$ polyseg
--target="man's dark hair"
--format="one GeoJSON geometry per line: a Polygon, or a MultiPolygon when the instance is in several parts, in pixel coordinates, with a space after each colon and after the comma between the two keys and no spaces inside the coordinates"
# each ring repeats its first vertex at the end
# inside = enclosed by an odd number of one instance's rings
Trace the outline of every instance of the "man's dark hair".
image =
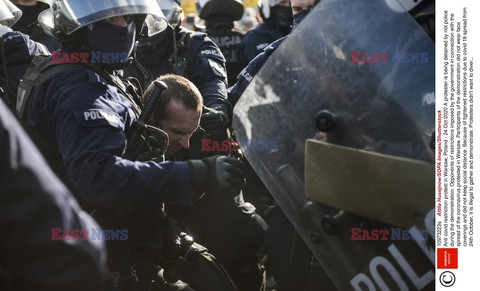
{"type": "MultiPolygon", "coordinates": [[[[166,118],[166,113],[165,111],[168,104],[173,100],[175,100],[181,103],[188,109],[197,111],[201,111],[203,104],[203,100],[201,94],[196,86],[190,81],[182,76],[171,74],[166,74],[157,78],[157,80],[162,81],[167,85],[168,89],[164,90],[154,111],[152,117],[153,122],[157,125],[160,120],[166,118]]],[[[144,102],[146,102],[146,96],[148,96],[153,89],[153,82],[147,89],[142,97],[144,102]]]]}

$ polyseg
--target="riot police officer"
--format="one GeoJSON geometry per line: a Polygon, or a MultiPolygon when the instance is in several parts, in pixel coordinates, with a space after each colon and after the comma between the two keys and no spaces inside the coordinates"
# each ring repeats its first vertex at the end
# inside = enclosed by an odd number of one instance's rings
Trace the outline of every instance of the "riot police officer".
{"type": "Polygon", "coordinates": [[[238,48],[244,36],[244,33],[234,27],[234,21],[241,19],[244,11],[242,1],[238,0],[206,0],[197,2],[197,6],[200,18],[205,20],[206,32],[211,39],[216,43],[221,50],[226,60],[226,65],[228,80],[228,86],[232,86],[235,82],[237,76],[243,68],[240,65],[238,59],[238,48]]]}
{"type": "Polygon", "coordinates": [[[10,28],[21,16],[22,12],[8,0],[2,0],[1,4],[5,11],[9,11],[15,16],[11,19],[5,18],[0,23],[0,33],[1,37],[0,42],[0,84],[4,91],[3,99],[6,104],[13,109],[15,105],[16,95],[18,85],[34,55],[43,54],[49,54],[48,49],[43,45],[33,41],[27,36],[20,32],[14,31],[10,28]]]}
{"type": "Polygon", "coordinates": [[[259,24],[248,32],[245,36],[239,48],[238,57],[240,66],[243,68],[247,66],[249,62],[265,49],[272,42],[286,35],[290,32],[292,23],[292,14],[290,6],[290,0],[263,0],[259,2],[259,9],[263,22],[259,24]]]}
{"type": "MultiPolygon", "coordinates": [[[[129,138],[135,135],[142,104],[138,102],[139,98],[117,76],[118,69],[124,67],[133,50],[136,36],[146,22],[145,33],[152,35],[165,27],[162,13],[155,0],[139,0],[127,2],[114,2],[67,0],[55,2],[52,9],[46,10],[39,16],[39,20],[46,33],[62,42],[61,57],[70,64],[51,65],[53,58],[39,63],[24,75],[27,82],[21,83],[17,105],[18,113],[33,131],[41,148],[62,177],[88,206],[95,208],[101,226],[126,227],[129,231],[129,238],[126,243],[114,244],[110,267],[112,278],[111,287],[125,288],[129,285],[148,287],[150,282],[157,279],[158,265],[163,263],[158,257],[169,239],[164,237],[168,223],[162,211],[162,203],[166,201],[191,204],[207,184],[219,187],[235,188],[242,180],[226,171],[239,166],[232,162],[204,160],[194,165],[183,162],[136,161],[136,156],[126,157],[132,144],[129,138]],[[199,168],[210,171],[206,181],[198,184],[194,177],[199,168]]],[[[235,289],[229,278],[214,261],[200,256],[197,263],[211,275],[208,283],[197,278],[191,279],[192,288],[206,291],[213,281],[216,290],[235,289]]]]}
{"type": "MultiPolygon", "coordinates": [[[[105,257],[104,247],[102,241],[82,240],[51,240],[51,227],[60,228],[70,234],[75,231],[99,227],[87,214],[82,211],[67,189],[56,177],[14,116],[4,104],[5,83],[2,76],[0,87],[0,130],[0,158],[2,162],[0,168],[0,197],[1,201],[0,218],[2,237],[0,241],[0,290],[30,290],[34,289],[51,290],[100,290],[102,285],[101,279],[105,257]],[[64,217],[69,217],[68,222],[64,217]]],[[[17,10],[10,14],[8,0],[0,0],[0,35],[14,35],[8,27],[20,16],[17,10]]]]}
{"type": "Polygon", "coordinates": [[[213,110],[209,115],[208,123],[204,124],[213,131],[224,130],[230,125],[231,106],[227,99],[227,77],[224,57],[217,45],[204,33],[194,32],[185,28],[180,25],[183,13],[179,4],[173,0],[157,0],[169,23],[165,30],[158,34],[151,36],[142,34],[136,46],[136,54],[133,64],[125,69],[125,75],[137,78],[144,90],[157,77],[166,73],[173,73],[185,77],[193,82],[201,92],[205,105],[213,110]]]}
{"type": "Polygon", "coordinates": [[[29,35],[32,40],[39,42],[45,45],[50,51],[54,51],[60,49],[60,43],[51,37],[45,34],[37,20],[38,16],[43,10],[47,9],[51,6],[52,0],[11,0],[23,13],[23,14],[19,21],[12,26],[12,29],[29,35]]]}
{"type": "Polygon", "coordinates": [[[0,220],[2,236],[0,240],[0,290],[101,290],[105,259],[105,252],[103,242],[88,239],[52,240],[51,228],[59,228],[69,234],[99,228],[92,218],[82,211],[67,189],[56,177],[14,116],[0,99],[0,119],[1,163],[0,195],[1,203],[0,220]]]}

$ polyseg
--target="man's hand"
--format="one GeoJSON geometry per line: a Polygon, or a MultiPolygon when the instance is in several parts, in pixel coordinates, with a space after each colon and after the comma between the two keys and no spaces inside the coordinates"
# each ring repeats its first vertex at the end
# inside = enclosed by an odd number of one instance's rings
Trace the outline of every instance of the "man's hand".
{"type": "Polygon", "coordinates": [[[200,196],[205,192],[210,193],[215,193],[234,196],[238,194],[241,189],[245,187],[245,172],[241,163],[234,159],[224,156],[217,156],[219,155],[197,160],[192,160],[188,161],[191,167],[192,183],[196,193],[200,196]]]}

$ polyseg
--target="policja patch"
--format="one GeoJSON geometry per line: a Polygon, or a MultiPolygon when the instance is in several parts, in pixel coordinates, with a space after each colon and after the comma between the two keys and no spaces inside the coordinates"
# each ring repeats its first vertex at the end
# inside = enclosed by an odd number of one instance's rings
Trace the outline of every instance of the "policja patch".
{"type": "Polygon", "coordinates": [[[213,73],[218,76],[225,78],[227,77],[225,69],[218,63],[211,59],[207,59],[210,67],[213,73]]]}
{"type": "Polygon", "coordinates": [[[114,113],[103,109],[96,108],[87,109],[75,112],[74,114],[78,123],[86,127],[109,126],[122,130],[124,129],[122,124],[118,115],[114,113]]]}

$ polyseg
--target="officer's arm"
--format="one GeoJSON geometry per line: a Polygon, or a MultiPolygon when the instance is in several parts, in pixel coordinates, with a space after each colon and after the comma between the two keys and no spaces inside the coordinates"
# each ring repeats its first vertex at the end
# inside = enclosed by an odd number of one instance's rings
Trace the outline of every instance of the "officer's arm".
{"type": "MultiPolygon", "coordinates": [[[[192,203],[193,191],[190,181],[190,167],[184,162],[167,162],[163,163],[130,161],[122,158],[127,145],[127,139],[124,131],[134,121],[133,112],[127,100],[112,87],[84,80],[85,76],[79,75],[77,71],[66,75],[58,82],[65,82],[60,89],[56,88],[36,91],[45,93],[35,99],[37,112],[33,112],[34,122],[38,131],[52,123],[55,130],[53,138],[57,144],[70,180],[87,201],[94,206],[104,206],[124,208],[150,207],[168,201],[173,201],[188,204],[192,203]],[[48,104],[44,97],[50,94],[54,94],[53,99],[58,98],[56,103],[47,109],[53,116],[41,115],[42,103],[48,104]],[[83,79],[77,82],[74,78],[83,79]],[[70,83],[64,81],[74,79],[70,83]]],[[[48,132],[44,132],[43,136],[48,136],[48,132]]]]}
{"type": "Polygon", "coordinates": [[[5,60],[7,69],[8,85],[14,94],[17,92],[18,84],[25,74],[33,59],[34,56],[41,54],[50,54],[46,47],[40,43],[31,40],[29,36],[17,31],[9,32],[2,36],[5,44],[5,60]]]}
{"type": "Polygon", "coordinates": [[[78,235],[76,240],[61,240],[63,231],[56,232],[53,237],[52,228],[64,230],[72,234],[73,229],[79,235],[79,230],[88,230],[99,227],[87,214],[80,210],[78,205],[66,188],[54,175],[36,148],[4,104],[0,100],[0,171],[0,231],[2,238],[0,242],[0,290],[2,286],[2,277],[7,279],[15,290],[99,290],[102,285],[102,272],[105,256],[102,241],[82,240],[78,235]]]}
{"type": "Polygon", "coordinates": [[[247,67],[243,69],[237,77],[237,82],[233,86],[228,89],[228,99],[231,104],[234,107],[243,93],[254,77],[268,58],[269,54],[263,52],[260,54],[249,63],[247,67]]]}
{"type": "Polygon", "coordinates": [[[260,35],[254,31],[249,31],[242,40],[242,42],[239,48],[238,55],[239,63],[242,67],[246,67],[254,58],[262,52],[264,48],[268,46],[269,43],[260,35]]]}
{"type": "Polygon", "coordinates": [[[237,82],[233,86],[228,89],[228,99],[232,106],[235,106],[239,99],[246,89],[254,77],[258,72],[270,56],[278,47],[284,41],[285,37],[277,40],[265,48],[263,52],[258,55],[249,63],[247,67],[243,69],[237,77],[237,82]]]}
{"type": "Polygon", "coordinates": [[[49,54],[47,48],[43,45],[30,39],[28,35],[16,31],[5,33],[3,36],[5,48],[5,58],[7,70],[9,88],[15,93],[17,92],[18,84],[20,80],[24,75],[34,56],[40,54],[49,54]]]}
{"type": "Polygon", "coordinates": [[[232,106],[227,99],[227,78],[225,62],[226,61],[221,51],[215,43],[210,38],[202,36],[192,36],[192,52],[194,56],[193,69],[192,67],[193,78],[192,82],[197,86],[203,97],[205,106],[209,107],[222,112],[230,119],[232,106]]]}

